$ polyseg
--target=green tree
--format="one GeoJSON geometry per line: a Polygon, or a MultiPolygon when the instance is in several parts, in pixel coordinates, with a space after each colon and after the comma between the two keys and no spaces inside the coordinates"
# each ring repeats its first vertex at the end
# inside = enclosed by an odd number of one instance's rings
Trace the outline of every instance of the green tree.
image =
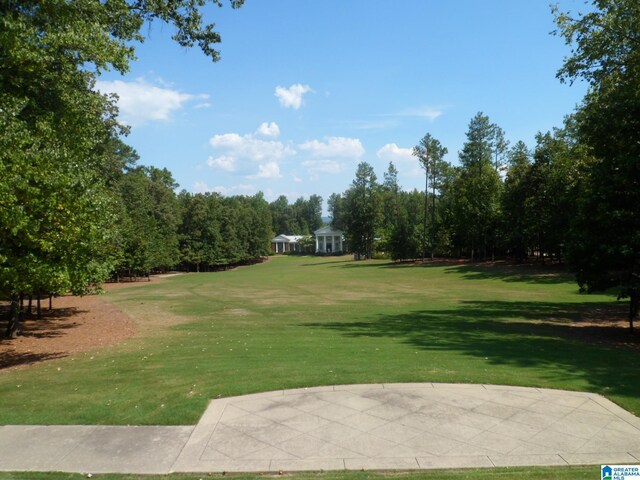
{"type": "Polygon", "coordinates": [[[493,128],[493,132],[491,145],[493,153],[494,165],[495,170],[499,173],[503,171],[508,150],[509,141],[505,139],[505,133],[503,129],[494,123],[493,128]]]}
{"type": "Polygon", "coordinates": [[[345,223],[347,240],[351,248],[359,257],[368,259],[373,257],[374,245],[381,219],[381,207],[379,187],[375,173],[372,166],[365,162],[361,162],[357,168],[355,178],[344,196],[346,219],[345,223]]]}
{"type": "Polygon", "coordinates": [[[322,216],[322,208],[323,200],[321,196],[313,194],[315,195],[311,195],[306,203],[305,216],[306,223],[310,234],[322,227],[323,223],[322,216]]]}
{"type": "Polygon", "coordinates": [[[110,132],[92,118],[83,117],[82,109],[95,98],[85,99],[69,109],[36,121],[19,117],[24,104],[16,104],[0,93],[0,206],[0,223],[3,227],[3,233],[0,237],[0,297],[11,299],[15,312],[7,332],[10,336],[15,334],[19,318],[19,297],[42,293],[60,293],[68,289],[79,294],[88,292],[108,274],[118,244],[112,228],[115,222],[116,200],[106,187],[97,168],[86,162],[87,156],[97,163],[105,157],[98,147],[110,138],[110,132]],[[84,143],[77,143],[61,135],[62,126],[57,122],[67,122],[67,126],[86,131],[88,137],[84,143]]]}
{"type": "Polygon", "coordinates": [[[302,252],[309,253],[315,252],[314,251],[315,247],[315,238],[311,235],[307,235],[301,237],[298,243],[302,249],[302,252]]]}
{"type": "Polygon", "coordinates": [[[193,195],[183,189],[178,196],[178,200],[180,205],[182,221],[179,230],[181,262],[187,266],[188,271],[191,265],[195,265],[196,272],[200,271],[202,267],[207,261],[207,227],[209,216],[209,203],[207,197],[203,194],[199,194],[193,195]]]}
{"type": "Polygon", "coordinates": [[[538,253],[539,258],[542,262],[548,256],[563,261],[571,220],[575,214],[575,187],[578,174],[575,149],[564,130],[556,129],[554,131],[536,135],[536,145],[533,156],[534,160],[527,178],[528,197],[526,200],[531,244],[538,253]]]}
{"type": "Polygon", "coordinates": [[[459,154],[461,168],[455,188],[456,192],[456,207],[457,236],[463,243],[464,249],[468,251],[472,259],[485,258],[490,250],[493,258],[499,215],[501,184],[500,177],[493,164],[493,151],[492,147],[496,126],[490,123],[489,118],[480,112],[470,121],[467,133],[467,140],[459,154]]]}
{"type": "Polygon", "coordinates": [[[570,249],[570,260],[577,272],[577,279],[581,288],[587,291],[616,286],[621,298],[629,298],[629,322],[631,331],[640,306],[640,217],[638,213],[640,202],[640,59],[640,5],[636,0],[594,0],[592,12],[575,16],[554,9],[557,32],[572,48],[572,53],[557,74],[562,81],[586,80],[590,88],[575,115],[577,140],[585,149],[584,181],[580,185],[577,214],[573,225],[570,249]]]}
{"type": "Polygon", "coordinates": [[[248,217],[247,225],[249,234],[247,243],[248,247],[244,258],[251,263],[270,253],[271,249],[271,240],[274,235],[272,228],[272,220],[270,216],[269,205],[264,198],[262,191],[255,195],[245,198],[245,211],[248,217]]]}
{"type": "MultiPolygon", "coordinates": [[[[221,39],[211,25],[203,23],[202,9],[206,2],[198,0],[139,2],[135,1],[57,0],[8,0],[0,3],[0,192],[0,221],[5,230],[0,241],[0,296],[11,299],[15,311],[8,333],[14,334],[19,316],[19,297],[42,288],[60,290],[68,287],[75,293],[87,293],[106,278],[118,256],[117,212],[117,196],[108,188],[118,175],[112,164],[118,136],[127,131],[117,125],[114,99],[100,95],[94,88],[96,76],[109,68],[124,73],[134,57],[134,43],[143,40],[142,29],[145,23],[157,19],[175,26],[174,39],[186,47],[196,44],[215,61],[219,57],[214,47],[221,39]]],[[[235,0],[231,5],[240,6],[242,0],[235,0]]]]}
{"type": "Polygon", "coordinates": [[[436,190],[438,187],[437,183],[443,169],[443,158],[448,152],[447,148],[442,146],[440,142],[427,133],[413,150],[413,155],[417,157],[422,167],[425,171],[424,213],[423,220],[423,234],[422,257],[426,259],[428,231],[428,200],[429,194],[428,189],[430,183],[432,188],[432,201],[431,228],[431,258],[434,258],[435,252],[435,243],[436,227],[435,223],[436,215],[435,211],[436,205],[436,190]]]}
{"type": "Polygon", "coordinates": [[[416,189],[410,192],[400,191],[398,194],[397,209],[395,221],[386,242],[388,251],[393,260],[397,260],[414,259],[419,257],[421,249],[420,218],[423,212],[423,194],[416,189]]]}
{"type": "Polygon", "coordinates": [[[507,252],[519,262],[527,261],[530,244],[528,235],[529,227],[526,206],[527,199],[530,195],[528,187],[528,180],[531,167],[531,154],[524,141],[518,141],[508,153],[508,164],[502,199],[502,222],[507,252]]]}
{"type": "Polygon", "coordinates": [[[381,187],[380,192],[382,204],[382,249],[385,251],[390,251],[390,246],[389,242],[397,226],[400,212],[399,196],[401,191],[397,176],[398,172],[393,162],[389,162],[388,168],[384,175],[384,181],[381,187]]]}
{"type": "Polygon", "coordinates": [[[345,198],[341,194],[337,193],[333,193],[329,196],[328,203],[328,210],[331,217],[331,224],[332,228],[345,231],[346,227],[346,215],[347,215],[345,202],[345,198]]]}
{"type": "Polygon", "coordinates": [[[293,235],[301,233],[297,224],[293,208],[289,203],[287,198],[285,195],[281,195],[269,205],[272,222],[272,230],[277,234],[293,235]]]}
{"type": "Polygon", "coordinates": [[[147,274],[153,270],[166,270],[178,264],[180,260],[178,229],[181,221],[179,203],[174,191],[177,186],[168,170],[140,166],[131,169],[125,174],[120,182],[120,191],[125,217],[121,225],[123,240],[123,256],[116,270],[129,275],[147,274]]]}

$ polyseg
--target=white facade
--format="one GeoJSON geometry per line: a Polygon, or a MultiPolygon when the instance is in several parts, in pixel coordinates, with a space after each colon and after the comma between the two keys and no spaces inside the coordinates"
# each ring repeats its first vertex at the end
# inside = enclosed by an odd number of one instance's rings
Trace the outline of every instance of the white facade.
{"type": "Polygon", "coordinates": [[[297,235],[287,235],[281,234],[271,240],[273,253],[298,252],[303,251],[298,241],[304,237],[297,235]]]}
{"type": "Polygon", "coordinates": [[[316,253],[328,254],[342,252],[343,250],[343,233],[341,230],[333,229],[329,226],[327,226],[315,231],[316,247],[316,253]]]}

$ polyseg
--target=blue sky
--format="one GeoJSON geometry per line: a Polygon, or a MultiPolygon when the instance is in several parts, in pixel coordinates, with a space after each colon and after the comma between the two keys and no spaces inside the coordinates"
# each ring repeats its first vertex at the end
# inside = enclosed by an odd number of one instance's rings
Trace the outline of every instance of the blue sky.
{"type": "MultiPolygon", "coordinates": [[[[558,127],[585,94],[585,86],[561,84],[554,76],[569,50],[561,38],[550,35],[554,27],[548,0],[347,0],[248,0],[242,9],[208,7],[207,19],[215,22],[222,37],[220,62],[213,63],[198,50],[181,48],[170,39],[172,28],[156,23],[149,28],[147,41],[136,50],[138,58],[127,75],[104,73],[98,84],[99,90],[119,93],[121,118],[133,127],[126,141],[138,150],[142,163],[170,169],[181,188],[194,192],[217,191],[226,195],[263,193],[270,202],[283,193],[291,200],[317,193],[324,198],[348,188],[360,160],[372,163],[380,180],[390,160],[396,164],[403,189],[422,188],[422,173],[410,150],[428,132],[450,150],[446,160],[457,164],[457,154],[464,142],[469,121],[479,110],[504,129],[511,144],[522,139],[532,148],[536,132],[558,127]]],[[[581,0],[559,0],[562,11],[587,8],[581,0]]]]}

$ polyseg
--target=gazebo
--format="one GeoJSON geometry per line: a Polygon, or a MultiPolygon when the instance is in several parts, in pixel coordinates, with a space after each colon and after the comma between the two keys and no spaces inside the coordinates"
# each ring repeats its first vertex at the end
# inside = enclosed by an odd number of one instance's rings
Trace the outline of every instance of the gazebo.
{"type": "Polygon", "coordinates": [[[317,230],[314,232],[316,241],[316,253],[326,254],[339,253],[343,252],[344,246],[343,235],[343,231],[326,226],[317,230]]]}

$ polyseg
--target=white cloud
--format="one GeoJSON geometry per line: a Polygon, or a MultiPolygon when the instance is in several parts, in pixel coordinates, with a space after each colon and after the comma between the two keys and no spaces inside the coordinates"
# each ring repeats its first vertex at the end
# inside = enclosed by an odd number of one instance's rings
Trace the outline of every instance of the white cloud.
{"type": "Polygon", "coordinates": [[[384,160],[394,161],[409,160],[414,160],[415,158],[412,154],[412,148],[402,148],[394,143],[386,144],[377,151],[377,157],[384,160]]]}
{"type": "Polygon", "coordinates": [[[325,159],[317,159],[315,160],[307,160],[302,162],[302,165],[305,166],[310,174],[314,175],[314,178],[318,178],[315,176],[320,173],[336,174],[344,171],[345,166],[341,163],[335,160],[325,159]]]}
{"type": "Polygon", "coordinates": [[[133,126],[139,126],[151,121],[167,121],[171,119],[172,113],[183,108],[187,102],[195,99],[206,100],[209,95],[194,95],[180,92],[170,88],[165,88],[154,85],[141,77],[132,82],[126,82],[121,80],[96,82],[96,89],[104,94],[114,93],[119,96],[117,104],[119,108],[122,121],[133,126]]]}
{"type": "Polygon", "coordinates": [[[279,165],[276,161],[272,161],[264,164],[259,165],[259,172],[255,175],[248,176],[247,178],[263,178],[267,179],[276,178],[281,178],[280,170],[279,165]]]}
{"type": "Polygon", "coordinates": [[[278,141],[268,141],[257,138],[252,134],[240,135],[236,133],[228,133],[215,135],[209,141],[210,145],[217,150],[221,151],[221,155],[214,159],[208,164],[213,167],[223,168],[235,163],[239,160],[246,159],[253,161],[278,160],[296,153],[290,146],[278,141]]]}
{"type": "Polygon", "coordinates": [[[249,195],[253,194],[257,192],[256,186],[249,184],[238,184],[240,185],[224,186],[215,186],[207,191],[213,191],[225,196],[238,195],[249,195]]]}
{"type": "Polygon", "coordinates": [[[288,88],[277,86],[275,90],[275,95],[278,99],[281,105],[286,108],[292,108],[297,110],[303,105],[303,96],[307,93],[311,92],[312,90],[310,86],[297,83],[292,85],[288,88]]]}
{"type": "Polygon", "coordinates": [[[204,193],[212,191],[212,190],[205,182],[201,182],[197,181],[199,182],[195,182],[191,190],[195,193],[204,193]]]}
{"type": "Polygon", "coordinates": [[[398,126],[399,122],[397,118],[384,118],[386,119],[370,120],[362,121],[362,120],[343,122],[347,127],[365,131],[386,129],[398,126]]]}
{"type": "Polygon", "coordinates": [[[292,177],[294,182],[299,183],[303,182],[302,178],[301,178],[295,174],[292,174],[292,177]]]}
{"type": "Polygon", "coordinates": [[[263,136],[268,137],[272,137],[276,138],[279,136],[280,132],[279,126],[274,122],[266,123],[268,122],[264,122],[258,127],[257,133],[263,136]]]}
{"type": "Polygon", "coordinates": [[[210,156],[207,161],[207,165],[213,168],[217,168],[222,170],[231,172],[235,170],[235,159],[231,156],[226,155],[222,155],[218,157],[214,157],[210,156]]]}
{"type": "Polygon", "coordinates": [[[365,151],[363,146],[360,140],[356,138],[338,137],[325,137],[324,141],[312,140],[299,145],[300,149],[308,152],[313,158],[333,158],[338,157],[343,158],[347,157],[358,158],[364,155],[365,151]]]}
{"type": "Polygon", "coordinates": [[[414,107],[403,110],[395,115],[400,116],[408,116],[425,118],[431,122],[433,122],[444,113],[442,108],[426,106],[420,107],[414,107]]]}
{"type": "Polygon", "coordinates": [[[235,185],[227,187],[228,186],[217,186],[211,187],[205,182],[198,181],[193,184],[192,189],[192,193],[199,193],[216,192],[226,196],[238,194],[252,194],[257,192],[255,185],[243,184],[235,185]]]}
{"type": "Polygon", "coordinates": [[[273,179],[282,177],[280,170],[279,160],[295,154],[295,150],[288,144],[274,140],[263,140],[258,136],[273,137],[278,136],[281,131],[275,122],[263,122],[255,132],[243,135],[236,133],[217,134],[210,138],[209,143],[218,153],[209,157],[206,164],[215,169],[230,172],[238,171],[246,174],[248,170],[254,170],[246,165],[246,161],[259,162],[257,174],[247,176],[247,178],[262,179],[273,179]]]}

